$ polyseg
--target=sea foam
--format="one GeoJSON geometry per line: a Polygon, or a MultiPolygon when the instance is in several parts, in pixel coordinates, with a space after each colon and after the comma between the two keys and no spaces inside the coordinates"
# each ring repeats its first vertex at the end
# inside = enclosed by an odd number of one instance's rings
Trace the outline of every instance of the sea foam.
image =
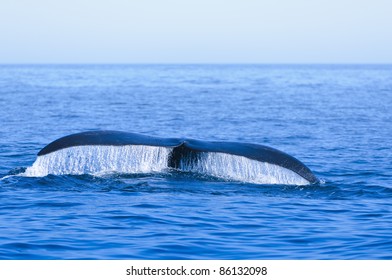
{"type": "Polygon", "coordinates": [[[85,174],[94,174],[115,172],[122,173],[140,173],[161,172],[167,168],[168,158],[172,148],[137,145],[128,145],[126,146],[78,146],[62,149],[55,152],[38,157],[32,166],[27,168],[24,174],[25,176],[38,177],[45,176],[49,174],[59,175],[70,174],[76,175],[85,174]]]}
{"type": "Polygon", "coordinates": [[[304,185],[309,184],[309,182],[296,173],[283,167],[265,162],[256,161],[245,157],[222,153],[210,152],[199,153],[197,160],[192,160],[184,159],[180,161],[180,170],[201,173],[228,180],[232,180],[260,184],[285,184],[304,185]]]}

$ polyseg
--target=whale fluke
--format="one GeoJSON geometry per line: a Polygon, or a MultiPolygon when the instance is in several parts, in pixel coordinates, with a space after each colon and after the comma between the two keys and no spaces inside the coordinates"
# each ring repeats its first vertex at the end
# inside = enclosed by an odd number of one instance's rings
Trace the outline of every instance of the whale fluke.
{"type": "Polygon", "coordinates": [[[58,139],[52,142],[39,151],[38,156],[49,154],[58,150],[70,147],[79,146],[97,145],[108,146],[140,145],[168,147],[175,147],[181,145],[181,140],[176,139],[153,137],[135,133],[130,133],[106,130],[104,131],[90,131],[73,134],[58,139]]]}
{"type": "Polygon", "coordinates": [[[83,146],[142,146],[161,147],[169,149],[166,156],[167,167],[182,170],[199,171],[214,175],[219,177],[219,172],[224,173],[227,167],[229,173],[241,173],[241,163],[246,170],[245,175],[252,178],[262,174],[255,174],[259,172],[267,172],[269,176],[280,176],[275,169],[272,172],[271,166],[280,167],[286,170],[293,172],[311,184],[320,182],[310,169],[297,159],[281,151],[264,145],[235,142],[211,141],[203,141],[191,139],[153,137],[140,134],[115,131],[90,131],[70,135],[60,138],[52,142],[39,151],[38,158],[69,148],[83,146]],[[260,166],[256,166],[252,165],[253,160],[266,165],[260,166]]]}

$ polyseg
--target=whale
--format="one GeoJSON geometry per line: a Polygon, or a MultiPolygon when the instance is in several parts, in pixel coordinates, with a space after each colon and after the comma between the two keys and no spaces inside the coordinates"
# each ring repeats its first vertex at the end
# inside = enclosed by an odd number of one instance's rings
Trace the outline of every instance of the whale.
{"type": "MultiPolygon", "coordinates": [[[[184,138],[164,138],[135,133],[109,130],[101,130],[97,131],[89,131],[77,133],[62,137],[48,144],[38,152],[38,157],[43,157],[69,148],[87,146],[145,146],[171,148],[167,158],[167,167],[179,170],[184,169],[184,161],[189,166],[195,166],[201,161],[204,155],[212,154],[219,155],[230,155],[240,159],[244,158],[249,160],[280,167],[289,170],[302,178],[310,184],[314,184],[319,183],[319,180],[307,166],[299,160],[292,156],[275,148],[259,144],[238,142],[216,141],[208,141],[184,138]]],[[[224,160],[228,157],[220,157],[224,160]]]]}

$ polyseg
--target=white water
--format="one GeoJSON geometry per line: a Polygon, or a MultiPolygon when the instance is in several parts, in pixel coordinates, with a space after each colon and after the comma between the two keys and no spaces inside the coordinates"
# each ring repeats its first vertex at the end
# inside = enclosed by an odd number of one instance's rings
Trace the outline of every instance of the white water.
{"type": "Polygon", "coordinates": [[[23,175],[31,177],[38,177],[45,176],[49,174],[59,175],[68,174],[78,175],[83,174],[94,174],[115,172],[122,173],[140,173],[161,172],[167,168],[168,158],[172,148],[135,145],[130,145],[126,146],[77,146],[63,149],[46,155],[38,156],[36,160],[32,166],[27,168],[23,175]]]}
{"type": "Polygon", "coordinates": [[[245,157],[222,153],[208,152],[210,153],[201,153],[198,160],[195,162],[190,162],[185,159],[180,162],[180,170],[195,172],[205,174],[224,179],[260,184],[280,184],[303,185],[310,184],[307,180],[290,170],[280,166],[264,162],[260,162],[255,160],[249,159],[245,157]]]}
{"type": "MultiPolygon", "coordinates": [[[[38,156],[36,160],[30,168],[29,166],[22,175],[30,177],[41,177],[50,174],[57,175],[74,174],[72,175],[91,174],[96,175],[115,172],[116,173],[140,173],[165,172],[168,168],[168,161],[172,148],[150,146],[134,145],[129,145],[125,146],[79,146],[67,148],[42,156],[38,156]]],[[[284,184],[305,185],[310,183],[294,172],[283,167],[268,163],[252,160],[245,157],[221,153],[205,152],[198,154],[198,161],[190,161],[185,158],[180,161],[180,170],[204,174],[227,180],[232,180],[260,184],[284,184]]]]}

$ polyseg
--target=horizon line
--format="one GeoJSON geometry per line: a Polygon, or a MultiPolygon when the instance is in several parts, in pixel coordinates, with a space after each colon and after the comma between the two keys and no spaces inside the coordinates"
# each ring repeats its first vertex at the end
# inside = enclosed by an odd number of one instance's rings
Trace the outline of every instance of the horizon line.
{"type": "Polygon", "coordinates": [[[0,62],[0,65],[4,66],[9,65],[283,65],[333,65],[388,65],[392,65],[392,62],[0,62]]]}

